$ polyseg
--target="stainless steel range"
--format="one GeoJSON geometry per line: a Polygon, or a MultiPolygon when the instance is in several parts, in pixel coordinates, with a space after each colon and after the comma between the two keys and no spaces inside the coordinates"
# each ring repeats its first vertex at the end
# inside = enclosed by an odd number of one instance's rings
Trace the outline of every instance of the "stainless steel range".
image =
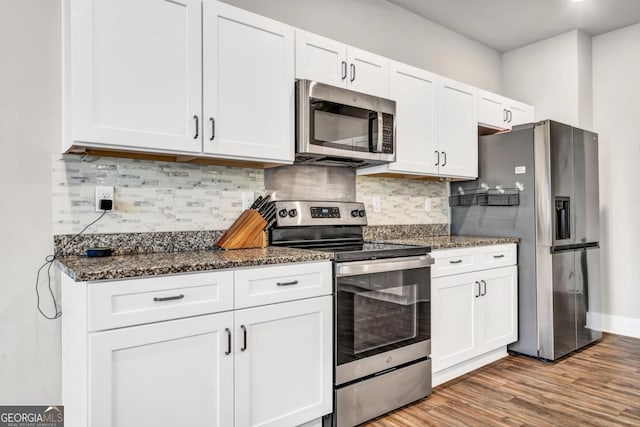
{"type": "Polygon", "coordinates": [[[363,203],[316,201],[276,201],[278,223],[270,232],[270,245],[329,251],[334,253],[334,353],[335,361],[333,426],[353,426],[429,395],[431,391],[430,328],[430,265],[434,262],[429,255],[430,247],[399,245],[363,241],[362,226],[367,224],[363,203]]]}

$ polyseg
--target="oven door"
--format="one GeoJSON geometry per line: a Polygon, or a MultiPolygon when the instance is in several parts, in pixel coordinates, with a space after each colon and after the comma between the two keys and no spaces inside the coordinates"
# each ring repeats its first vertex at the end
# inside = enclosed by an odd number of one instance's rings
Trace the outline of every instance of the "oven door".
{"type": "Polygon", "coordinates": [[[335,317],[336,385],[385,371],[430,355],[430,266],[434,261],[428,256],[420,256],[364,261],[335,263],[335,317]]]}

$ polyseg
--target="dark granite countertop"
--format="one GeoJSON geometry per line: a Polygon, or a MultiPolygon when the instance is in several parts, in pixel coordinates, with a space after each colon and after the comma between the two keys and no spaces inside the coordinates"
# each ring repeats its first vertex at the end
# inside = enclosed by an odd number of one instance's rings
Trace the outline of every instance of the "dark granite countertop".
{"type": "Polygon", "coordinates": [[[514,243],[518,243],[520,239],[513,237],[490,237],[468,236],[448,236],[417,236],[409,238],[395,239],[388,239],[384,242],[411,245],[426,245],[431,246],[432,250],[457,248],[483,246],[514,243]]]}
{"type": "Polygon", "coordinates": [[[79,256],[70,256],[58,258],[55,265],[75,281],[87,281],[110,280],[158,275],[208,271],[212,270],[289,263],[315,261],[331,259],[333,254],[323,252],[288,248],[272,247],[258,249],[242,249],[225,251],[219,250],[210,250],[155,253],[132,255],[121,255],[98,258],[90,258],[79,256]]]}

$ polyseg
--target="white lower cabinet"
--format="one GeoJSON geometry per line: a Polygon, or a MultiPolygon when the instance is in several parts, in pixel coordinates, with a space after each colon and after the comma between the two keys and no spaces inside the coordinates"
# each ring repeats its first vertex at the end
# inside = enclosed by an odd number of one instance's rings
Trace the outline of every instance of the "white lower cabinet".
{"type": "Polygon", "coordinates": [[[233,425],[234,360],[232,356],[224,354],[227,348],[227,334],[224,329],[233,325],[233,312],[224,313],[119,329],[91,334],[89,340],[89,425],[95,427],[121,427],[197,425],[224,426],[233,425]]]}
{"type": "Polygon", "coordinates": [[[319,416],[332,412],[332,339],[331,296],[322,297],[235,311],[235,426],[293,426],[304,423],[319,416]]]}
{"type": "Polygon", "coordinates": [[[432,348],[433,380],[434,386],[440,384],[507,355],[505,346],[517,340],[517,267],[515,263],[515,245],[435,251],[433,253],[437,268],[432,271],[435,276],[432,281],[432,348]],[[501,256],[493,267],[485,261],[488,255],[501,256]],[[514,265],[499,266],[506,262],[514,265]],[[450,264],[457,267],[447,268],[450,264]]]}
{"type": "Polygon", "coordinates": [[[332,412],[332,325],[331,264],[327,261],[152,278],[131,279],[111,282],[77,283],[65,276],[63,280],[63,296],[65,303],[63,322],[63,397],[67,426],[113,427],[236,426],[292,426],[305,423],[332,412]],[[233,286],[246,286],[246,278],[261,276],[275,280],[286,278],[289,283],[297,281],[308,289],[294,293],[285,287],[279,302],[234,310],[233,286]],[[143,319],[144,324],[103,323],[104,329],[98,331],[89,313],[101,305],[116,308],[121,312],[131,309],[137,314],[127,319],[143,319]],[[129,304],[136,295],[152,303],[143,308],[149,313],[140,318],[141,304],[129,304]],[[221,304],[212,304],[211,290],[216,285],[221,304]],[[207,290],[204,301],[202,293],[192,291],[198,287],[207,290]],[[159,289],[151,290],[155,280],[159,289]],[[201,312],[194,312],[194,307],[200,307],[201,312]]]}

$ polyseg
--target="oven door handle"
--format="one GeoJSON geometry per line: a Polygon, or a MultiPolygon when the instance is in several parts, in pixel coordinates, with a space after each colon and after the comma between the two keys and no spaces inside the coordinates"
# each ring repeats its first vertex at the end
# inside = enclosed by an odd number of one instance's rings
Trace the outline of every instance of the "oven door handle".
{"type": "Polygon", "coordinates": [[[389,258],[374,260],[359,261],[338,263],[336,265],[336,277],[341,277],[368,274],[428,267],[434,263],[433,258],[427,255],[423,256],[407,257],[393,258],[389,258]]]}

